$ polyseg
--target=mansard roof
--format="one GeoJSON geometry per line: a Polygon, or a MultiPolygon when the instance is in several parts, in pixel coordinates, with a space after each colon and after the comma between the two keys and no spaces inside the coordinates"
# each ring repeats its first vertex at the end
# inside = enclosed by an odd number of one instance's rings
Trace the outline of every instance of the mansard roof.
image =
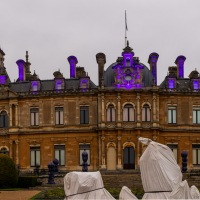
{"type": "MultiPolygon", "coordinates": [[[[18,82],[10,83],[10,90],[13,91],[17,93],[23,93],[30,92],[31,82],[29,81],[25,81],[21,82],[18,82]]],[[[80,86],[79,88],[80,84],[79,79],[64,79],[65,85],[64,90],[79,90],[80,86]]],[[[40,83],[41,85],[40,90],[41,92],[46,91],[54,91],[55,89],[55,81],[51,79],[52,80],[41,80],[40,83]]],[[[91,80],[90,83],[90,89],[96,89],[97,87],[91,80]]]]}

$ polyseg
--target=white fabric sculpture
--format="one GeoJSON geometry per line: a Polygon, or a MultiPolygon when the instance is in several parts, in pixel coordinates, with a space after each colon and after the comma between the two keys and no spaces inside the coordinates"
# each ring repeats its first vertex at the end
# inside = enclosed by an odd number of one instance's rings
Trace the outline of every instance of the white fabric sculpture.
{"type": "Polygon", "coordinates": [[[100,172],[96,171],[98,172],[71,172],[67,174],[64,178],[64,183],[65,197],[66,195],[65,200],[79,200],[84,199],[84,200],[88,199],[93,200],[97,199],[108,200],[112,200],[114,199],[111,195],[104,187],[102,179],[100,172]]]}
{"type": "Polygon", "coordinates": [[[145,193],[142,199],[168,199],[170,193],[172,192],[176,185],[178,185],[182,180],[182,174],[179,166],[178,165],[170,148],[165,145],[158,143],[146,138],[141,138],[140,136],[139,141],[146,145],[148,145],[146,149],[140,159],[140,165],[141,177],[143,186],[145,193]]]}
{"type": "Polygon", "coordinates": [[[120,192],[119,196],[119,200],[138,200],[138,199],[131,191],[128,187],[124,186],[123,186],[120,192]]]}
{"type": "Polygon", "coordinates": [[[200,199],[200,193],[196,186],[192,185],[194,186],[191,186],[190,191],[192,198],[193,199],[200,199]]]}

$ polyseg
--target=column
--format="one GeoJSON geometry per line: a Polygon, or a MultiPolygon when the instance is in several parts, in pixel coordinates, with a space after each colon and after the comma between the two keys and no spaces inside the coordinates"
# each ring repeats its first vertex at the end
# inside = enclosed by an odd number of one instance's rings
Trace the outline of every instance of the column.
{"type": "Polygon", "coordinates": [[[157,94],[153,93],[153,127],[156,127],[157,126],[156,113],[156,95],[157,94]]]}
{"type": "Polygon", "coordinates": [[[10,139],[9,144],[10,144],[9,153],[10,158],[13,159],[13,154],[12,145],[13,141],[11,140],[10,139]]]}
{"type": "Polygon", "coordinates": [[[10,126],[12,126],[12,104],[8,105],[10,106],[9,111],[10,109],[10,126]]]}
{"type": "Polygon", "coordinates": [[[122,169],[122,161],[121,157],[122,159],[121,146],[121,136],[119,136],[117,137],[118,143],[118,147],[117,151],[118,149],[117,154],[117,159],[118,157],[117,162],[117,169],[122,169]]]}
{"type": "Polygon", "coordinates": [[[102,159],[101,169],[106,169],[105,155],[105,138],[103,135],[101,138],[102,146],[101,144],[102,148],[102,158],[101,161],[102,159]]]}
{"type": "Polygon", "coordinates": [[[15,121],[16,119],[15,124],[17,127],[18,125],[18,104],[16,104],[15,107],[15,121]]]}
{"type": "Polygon", "coordinates": [[[120,103],[121,97],[119,93],[118,92],[117,99],[117,127],[121,127],[121,101],[120,103]]]}
{"type": "Polygon", "coordinates": [[[137,93],[136,99],[137,103],[137,115],[136,113],[137,119],[137,127],[140,127],[141,125],[141,117],[140,112],[141,114],[140,101],[140,95],[137,93]]]}
{"type": "Polygon", "coordinates": [[[17,140],[15,140],[16,146],[16,165],[20,164],[19,163],[19,141],[17,140]]]}
{"type": "Polygon", "coordinates": [[[101,124],[102,128],[105,127],[105,100],[103,92],[102,94],[101,100],[102,104],[102,111],[101,109],[102,113],[102,120],[101,124]]]}

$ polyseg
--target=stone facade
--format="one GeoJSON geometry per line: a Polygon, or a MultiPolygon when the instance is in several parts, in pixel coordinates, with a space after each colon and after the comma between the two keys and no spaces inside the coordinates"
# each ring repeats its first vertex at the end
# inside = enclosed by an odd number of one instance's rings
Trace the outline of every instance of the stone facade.
{"type": "Polygon", "coordinates": [[[0,49],[0,153],[7,153],[22,170],[33,170],[38,164],[41,169],[47,169],[47,165],[56,157],[60,163],[59,169],[69,171],[82,169],[81,153],[85,150],[89,153],[89,170],[112,170],[139,169],[139,159],[146,147],[138,142],[138,137],[146,137],[169,146],[173,151],[179,165],[181,166],[181,152],[185,149],[188,153],[188,169],[198,169],[200,165],[200,90],[199,74],[195,69],[188,78],[184,78],[184,62],[186,58],[182,56],[177,57],[175,62],[177,66],[169,67],[168,75],[161,84],[157,86],[157,61],[159,56],[156,52],[149,55],[149,68],[140,62],[138,57],[134,57],[133,49],[127,44],[120,57],[104,71],[106,57],[102,52],[96,55],[99,76],[98,87],[92,82],[83,67],[77,67],[78,60],[74,55],[68,58],[70,69],[70,78],[66,78],[58,71],[54,72],[54,79],[48,80],[40,80],[36,74],[31,74],[28,52],[26,52],[26,61],[18,60],[19,76],[16,82],[11,82],[4,66],[4,52],[0,49]]]}

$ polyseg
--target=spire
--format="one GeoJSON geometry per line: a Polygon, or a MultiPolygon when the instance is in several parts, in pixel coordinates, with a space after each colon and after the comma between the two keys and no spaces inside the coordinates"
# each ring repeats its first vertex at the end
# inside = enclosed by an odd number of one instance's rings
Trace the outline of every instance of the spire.
{"type": "Polygon", "coordinates": [[[25,55],[26,59],[27,64],[29,62],[28,59],[29,58],[28,51],[26,51],[26,57],[25,55]]]}
{"type": "Polygon", "coordinates": [[[127,45],[124,49],[123,48],[124,52],[128,53],[132,52],[133,49],[130,47],[129,46],[129,42],[128,40],[126,44],[127,45]]]}

